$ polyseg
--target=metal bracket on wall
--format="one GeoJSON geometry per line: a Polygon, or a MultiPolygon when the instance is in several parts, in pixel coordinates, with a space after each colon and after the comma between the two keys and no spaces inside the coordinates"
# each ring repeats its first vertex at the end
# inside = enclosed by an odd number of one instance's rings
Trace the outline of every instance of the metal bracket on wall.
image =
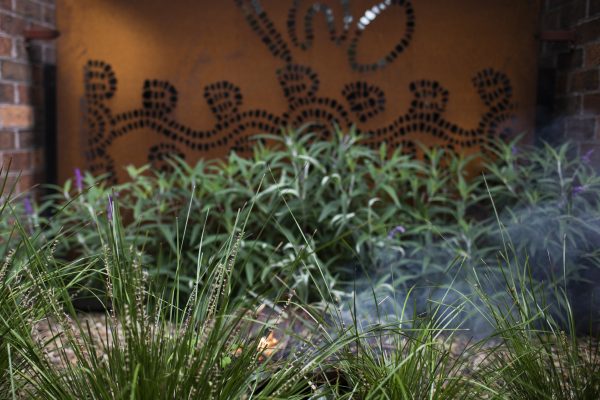
{"type": "Polygon", "coordinates": [[[53,40],[59,37],[61,33],[57,30],[49,29],[29,29],[25,30],[23,35],[26,40],[53,40]]]}
{"type": "Polygon", "coordinates": [[[575,31],[571,30],[551,30],[545,31],[540,32],[538,37],[540,41],[549,42],[568,42],[570,48],[573,49],[575,44],[576,39],[576,35],[575,31]]]}

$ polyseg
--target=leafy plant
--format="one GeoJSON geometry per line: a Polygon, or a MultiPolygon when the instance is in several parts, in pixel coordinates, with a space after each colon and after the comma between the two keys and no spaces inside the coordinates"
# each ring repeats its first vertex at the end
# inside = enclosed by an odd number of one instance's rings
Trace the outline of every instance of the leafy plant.
{"type": "MultiPolygon", "coordinates": [[[[569,290],[574,294],[596,276],[600,260],[594,244],[599,239],[598,208],[599,178],[583,156],[574,158],[572,145],[528,147],[516,140],[506,143],[498,140],[481,159],[460,156],[438,148],[423,148],[424,159],[413,159],[399,149],[367,148],[353,132],[337,132],[332,141],[320,141],[300,129],[281,136],[263,136],[269,147],[258,141],[253,157],[246,159],[233,154],[226,160],[201,160],[195,165],[172,159],[170,172],[152,171],[148,166],[128,168],[130,181],[109,189],[100,177],[79,173],[39,204],[34,202],[29,213],[21,206],[27,227],[50,237],[61,231],[56,256],[69,260],[80,254],[100,251],[101,243],[96,220],[105,212],[111,195],[119,199],[125,220],[124,236],[141,245],[148,263],[154,266],[149,272],[173,283],[178,265],[193,265],[201,232],[205,226],[204,246],[208,253],[216,254],[220,244],[231,235],[236,214],[245,204],[256,203],[239,250],[240,265],[232,273],[235,293],[289,283],[301,299],[310,300],[318,297],[310,287],[310,275],[318,276],[335,290],[354,280],[356,273],[366,272],[383,283],[393,280],[405,290],[422,280],[440,283],[448,266],[458,257],[468,269],[483,261],[492,266],[502,239],[487,192],[495,198],[502,223],[514,238],[520,254],[528,253],[536,280],[547,282],[559,272],[563,237],[569,241],[567,263],[569,290]],[[317,252],[310,260],[318,260],[323,267],[320,273],[315,262],[307,262],[302,269],[289,268],[295,249],[308,243],[317,252]],[[184,221],[188,221],[185,241],[183,237],[184,221]]],[[[191,294],[194,271],[185,267],[177,271],[181,293],[191,294]]]]}

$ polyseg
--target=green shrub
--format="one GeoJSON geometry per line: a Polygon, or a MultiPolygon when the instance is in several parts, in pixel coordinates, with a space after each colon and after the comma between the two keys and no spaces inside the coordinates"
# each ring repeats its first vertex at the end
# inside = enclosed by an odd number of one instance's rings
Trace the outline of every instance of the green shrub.
{"type": "MultiPolygon", "coordinates": [[[[196,259],[198,238],[205,231],[204,245],[208,254],[216,254],[220,243],[232,233],[232,224],[238,211],[254,201],[256,207],[248,217],[246,235],[240,243],[240,266],[233,272],[237,292],[281,285],[282,281],[289,282],[303,300],[312,299],[311,276],[320,274],[315,263],[317,259],[324,267],[319,280],[334,288],[355,279],[357,272],[366,272],[381,282],[390,282],[390,271],[396,271],[395,283],[408,288],[421,278],[439,282],[454,259],[459,258],[468,269],[485,261],[492,266],[501,238],[489,194],[495,199],[501,222],[516,239],[517,246],[528,253],[537,280],[545,280],[559,272],[563,238],[567,238],[569,280],[584,284],[586,271],[598,268],[599,255],[593,244],[599,239],[598,208],[599,178],[582,157],[572,157],[569,143],[555,149],[547,145],[538,148],[520,147],[518,140],[509,143],[497,142],[479,163],[484,165],[483,174],[475,173],[473,159],[455,155],[436,148],[424,149],[425,158],[417,161],[402,153],[402,149],[390,150],[383,145],[375,150],[363,146],[355,134],[338,132],[330,142],[319,141],[300,131],[267,139],[276,145],[268,148],[258,143],[252,158],[245,159],[233,154],[225,161],[199,161],[195,166],[173,159],[170,172],[154,172],[147,166],[128,169],[131,181],[111,188],[102,183],[102,179],[86,173],[84,182],[69,180],[33,208],[34,212],[26,217],[32,230],[41,229],[49,236],[62,231],[56,255],[68,259],[101,249],[96,220],[105,212],[109,196],[117,196],[127,222],[123,234],[141,245],[154,268],[149,272],[172,282],[177,265],[196,259]],[[309,253],[302,268],[291,268],[289,262],[301,246],[309,253]]],[[[190,292],[194,271],[183,269],[179,271],[182,291],[190,292]]]]}

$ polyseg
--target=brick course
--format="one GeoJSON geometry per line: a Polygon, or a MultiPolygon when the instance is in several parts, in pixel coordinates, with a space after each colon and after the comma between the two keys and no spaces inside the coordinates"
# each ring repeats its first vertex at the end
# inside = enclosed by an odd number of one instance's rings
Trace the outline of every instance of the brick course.
{"type": "Polygon", "coordinates": [[[575,72],[571,75],[570,85],[568,90],[572,93],[575,92],[580,92],[593,91],[599,89],[599,79],[598,72],[599,72],[597,68],[593,68],[591,69],[575,72]]]}
{"type": "Polygon", "coordinates": [[[33,125],[33,111],[32,107],[28,106],[18,105],[4,105],[0,107],[0,125],[4,128],[18,128],[16,129],[31,128],[33,125]]]}
{"type": "Polygon", "coordinates": [[[587,112],[595,115],[600,117],[600,92],[598,93],[586,94],[583,98],[583,109],[587,112]]]}
{"type": "Polygon", "coordinates": [[[24,30],[29,29],[55,29],[55,0],[0,0],[0,163],[6,164],[11,160],[11,182],[20,173],[22,177],[17,187],[17,191],[23,191],[44,180],[44,161],[46,157],[42,146],[46,129],[44,125],[44,110],[42,84],[42,65],[55,63],[55,47],[52,41],[27,41],[24,37],[24,30]]]}
{"type": "Polygon", "coordinates": [[[7,150],[11,150],[15,149],[15,133],[10,131],[4,131],[0,132],[0,151],[7,150]]]}
{"type": "Polygon", "coordinates": [[[12,42],[11,38],[7,37],[0,37],[0,56],[11,56],[12,52],[12,42]]]}
{"type": "Polygon", "coordinates": [[[12,62],[13,61],[2,61],[0,73],[0,77],[4,80],[26,82],[31,80],[30,73],[30,67],[28,64],[12,62]]]}
{"type": "Polygon", "coordinates": [[[585,67],[592,67],[600,65],[600,42],[595,43],[591,43],[585,46],[585,56],[586,54],[585,63],[585,67]]]}
{"type": "Polygon", "coordinates": [[[596,119],[593,117],[569,117],[566,121],[566,129],[570,131],[572,140],[581,141],[586,141],[593,140],[594,138],[596,127],[596,119]]]}

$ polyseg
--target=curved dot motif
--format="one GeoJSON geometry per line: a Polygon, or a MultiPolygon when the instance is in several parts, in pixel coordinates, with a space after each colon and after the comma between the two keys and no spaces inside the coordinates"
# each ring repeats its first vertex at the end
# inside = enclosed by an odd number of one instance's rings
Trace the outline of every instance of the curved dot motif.
{"type": "Polygon", "coordinates": [[[342,33],[338,35],[335,26],[335,16],[332,8],[324,4],[317,2],[313,3],[306,11],[303,18],[304,26],[304,41],[300,41],[297,35],[297,15],[299,11],[300,0],[294,0],[288,14],[287,24],[288,34],[293,45],[299,47],[303,50],[309,49],[312,45],[315,36],[313,28],[313,24],[315,16],[320,13],[324,15],[329,35],[330,40],[339,45],[346,40],[353,18],[350,9],[350,0],[340,0],[343,15],[342,20],[343,24],[342,33]]]}
{"type": "Polygon", "coordinates": [[[85,92],[88,99],[98,100],[109,99],[113,96],[116,90],[117,80],[111,66],[104,62],[97,60],[90,60],[86,65],[84,74],[85,78],[85,92]]]}
{"type": "Polygon", "coordinates": [[[204,96],[213,113],[220,121],[238,113],[238,108],[242,103],[242,97],[240,88],[231,83],[226,81],[222,81],[207,86],[204,92],[204,96]]]}
{"type": "Polygon", "coordinates": [[[150,80],[145,80],[142,96],[144,109],[149,110],[156,111],[158,115],[167,114],[175,108],[177,103],[177,91],[173,85],[166,81],[150,80]]]}
{"type": "Polygon", "coordinates": [[[512,94],[512,89],[509,78],[503,73],[496,71],[491,68],[487,68],[479,72],[473,79],[473,83],[480,97],[487,106],[502,111],[508,108],[511,102],[512,94]]]}
{"type": "Polygon", "coordinates": [[[427,112],[442,113],[445,111],[447,102],[448,102],[449,92],[445,89],[436,81],[424,80],[420,80],[411,83],[409,89],[414,95],[409,112],[427,112]]]}
{"type": "Polygon", "coordinates": [[[376,86],[363,81],[358,81],[346,85],[342,90],[342,94],[346,99],[350,106],[350,110],[358,119],[363,124],[385,110],[385,95],[382,89],[376,86]]]}
{"type": "Polygon", "coordinates": [[[277,30],[258,0],[235,0],[235,4],[241,9],[248,23],[254,32],[259,35],[262,41],[267,47],[273,56],[289,63],[292,59],[291,53],[281,34],[277,30]]]}
{"type": "Polygon", "coordinates": [[[347,53],[349,63],[352,69],[359,72],[366,72],[375,71],[382,68],[395,61],[398,56],[410,45],[415,28],[415,15],[413,6],[411,0],[385,0],[366,10],[363,15],[358,21],[354,35],[348,47],[347,53]],[[395,6],[403,8],[405,15],[405,23],[403,35],[390,51],[378,60],[372,62],[362,63],[358,61],[359,58],[358,51],[363,34],[378,17],[390,9],[395,6]]]}
{"type": "Polygon", "coordinates": [[[288,102],[292,103],[299,99],[313,98],[318,90],[319,86],[319,80],[317,74],[308,67],[292,64],[290,64],[277,72],[277,76],[281,87],[288,102]]]}

